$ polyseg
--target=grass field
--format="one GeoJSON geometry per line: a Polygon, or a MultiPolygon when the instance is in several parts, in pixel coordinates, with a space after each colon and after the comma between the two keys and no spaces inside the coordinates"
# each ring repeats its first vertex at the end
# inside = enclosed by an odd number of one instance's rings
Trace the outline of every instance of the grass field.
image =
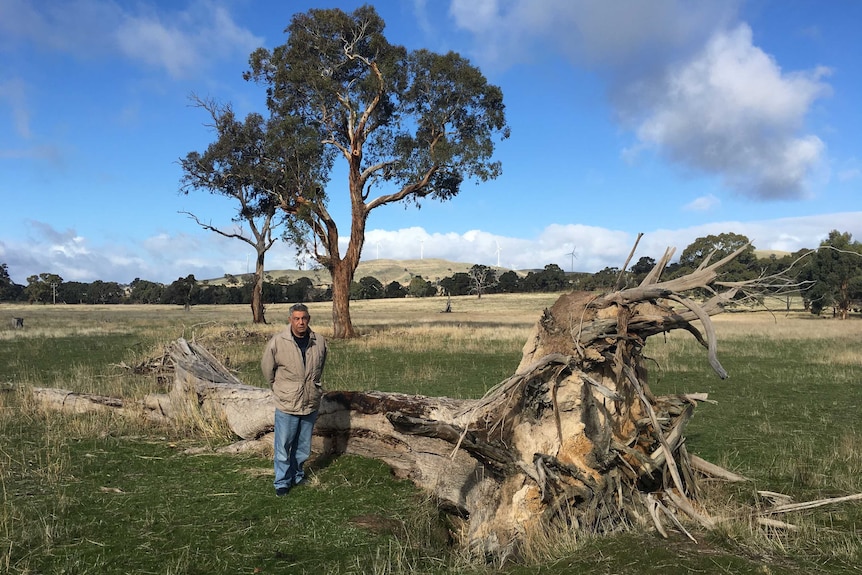
{"type": "MultiPolygon", "coordinates": [[[[113,415],[71,415],[46,412],[32,404],[26,390],[35,385],[135,398],[163,389],[167,383],[152,373],[135,374],[130,368],[161,356],[165,345],[178,337],[195,338],[231,364],[245,383],[263,385],[257,362],[267,337],[282,328],[288,306],[268,307],[269,326],[252,326],[247,306],[198,306],[186,312],[179,306],[0,306],[0,312],[0,572],[14,574],[53,573],[486,573],[502,569],[479,564],[450,547],[444,521],[430,501],[407,482],[395,480],[381,463],[354,457],[313,460],[310,482],[282,500],[273,497],[268,457],[215,455],[209,449],[232,441],[223,429],[188,423],[167,428],[113,415]],[[12,330],[11,317],[25,317],[25,330],[12,330]]],[[[727,313],[715,318],[720,358],[731,377],[719,381],[691,336],[681,332],[651,338],[645,351],[652,360],[649,383],[655,393],[706,392],[718,403],[700,405],[686,433],[688,450],[752,479],[743,486],[707,485],[710,507],[727,513],[756,502],[756,489],[782,492],[800,501],[862,492],[862,320],[841,321],[783,312],[727,313]]],[[[435,298],[354,302],[351,310],[361,338],[333,342],[325,379],[328,389],[365,389],[476,398],[515,370],[530,327],[556,296],[518,294],[453,299],[453,313],[441,314],[445,300],[435,298]]],[[[782,518],[801,527],[795,532],[764,531],[739,520],[710,533],[693,529],[697,545],[674,532],[667,541],[652,532],[635,531],[596,538],[564,536],[541,555],[502,567],[505,573],[664,573],[862,573],[862,503],[847,503],[782,518]]],[[[311,304],[312,326],[324,335],[331,333],[329,304],[311,304]]]]}

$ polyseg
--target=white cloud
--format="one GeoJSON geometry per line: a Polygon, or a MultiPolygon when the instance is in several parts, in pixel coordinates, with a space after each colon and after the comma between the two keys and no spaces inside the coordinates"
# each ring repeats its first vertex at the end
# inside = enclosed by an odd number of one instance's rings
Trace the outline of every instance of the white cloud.
{"type": "Polygon", "coordinates": [[[10,149],[0,149],[0,158],[7,159],[31,159],[44,160],[55,166],[60,166],[64,164],[64,157],[62,151],[57,146],[51,145],[43,145],[31,147],[10,149]]]}
{"type": "Polygon", "coordinates": [[[221,57],[248,53],[263,44],[263,40],[235,24],[228,11],[209,2],[197,2],[188,11],[170,14],[125,14],[122,23],[113,35],[122,52],[132,59],[140,61],[154,67],[164,68],[173,78],[187,77],[200,72],[215,55],[221,57]]]}
{"type": "Polygon", "coordinates": [[[824,143],[814,135],[796,135],[806,113],[815,99],[828,93],[828,87],[820,80],[828,71],[820,69],[804,74],[783,75],[776,62],[752,44],[751,29],[744,24],[729,33],[717,33],[699,56],[670,72],[664,84],[664,97],[639,127],[638,136],[642,142],[658,146],[661,154],[685,166],[720,175],[729,186],[748,196],[763,198],[801,198],[806,194],[806,179],[818,166],[824,151],[824,143]]]}
{"type": "Polygon", "coordinates": [[[7,241],[0,243],[0,260],[8,265],[10,276],[18,283],[25,283],[27,277],[44,273],[56,273],[66,281],[90,282],[96,280],[130,283],[135,277],[168,283],[191,274],[202,279],[222,276],[225,272],[223,266],[228,266],[239,274],[239,257],[232,259],[226,257],[240,246],[222,245],[211,236],[160,235],[128,245],[113,242],[95,243],[71,229],[60,231],[43,222],[29,221],[28,237],[21,241],[7,241]]]}
{"type": "Polygon", "coordinates": [[[64,242],[51,245],[49,248],[52,254],[66,258],[86,257],[90,255],[90,252],[85,243],[85,239],[79,236],[74,236],[64,242]]]}
{"type": "Polygon", "coordinates": [[[684,211],[706,212],[718,207],[722,203],[719,199],[711,194],[699,197],[683,207],[684,211]]]}
{"type": "Polygon", "coordinates": [[[34,3],[23,0],[3,0],[0,4],[0,50],[19,40],[29,42],[43,49],[68,53],[80,58],[101,58],[119,53],[134,61],[163,70],[176,79],[204,73],[215,60],[233,56],[243,56],[263,44],[263,39],[236,24],[226,8],[215,1],[199,0],[192,2],[183,10],[159,10],[145,4],[127,4],[104,0],[71,0],[66,2],[34,3]]]}
{"type": "Polygon", "coordinates": [[[201,55],[197,51],[191,38],[175,27],[170,27],[157,20],[131,16],[126,18],[123,24],[116,32],[116,40],[123,53],[132,59],[143,62],[154,67],[164,67],[172,77],[178,78],[186,76],[200,66],[201,55]]]}
{"type": "Polygon", "coordinates": [[[589,68],[606,81],[610,104],[623,126],[634,130],[638,142],[622,151],[627,160],[649,148],[686,171],[718,176],[729,190],[757,199],[796,199],[808,197],[808,181],[824,163],[825,145],[817,135],[801,133],[806,115],[816,100],[829,94],[830,88],[822,79],[830,73],[826,68],[786,73],[774,59],[754,44],[748,24],[733,23],[737,15],[737,2],[706,1],[693,3],[680,0],[623,0],[612,2],[597,0],[452,0],[449,11],[458,26],[474,34],[477,59],[487,66],[506,68],[554,53],[566,56],[574,65],[589,68]]]}
{"type": "Polygon", "coordinates": [[[666,62],[681,50],[688,50],[710,31],[731,20],[736,11],[737,1],[707,0],[693,3],[682,0],[617,0],[612,3],[599,0],[451,0],[449,12],[457,26],[472,33],[476,38],[474,50],[476,57],[485,67],[504,68],[546,55],[550,49],[562,54],[575,64],[600,70],[612,77],[621,73],[631,74],[636,70],[653,69],[656,62],[666,62]]]}
{"type": "Polygon", "coordinates": [[[844,182],[854,181],[862,179],[862,169],[855,167],[849,167],[851,168],[844,169],[838,172],[837,176],[839,181],[844,182]]]}
{"type": "Polygon", "coordinates": [[[79,57],[89,57],[97,55],[109,47],[110,30],[118,24],[122,10],[113,2],[102,0],[72,0],[65,2],[30,2],[26,0],[4,0],[0,5],[0,38],[5,39],[5,44],[20,40],[31,43],[42,49],[69,53],[79,57]]]}

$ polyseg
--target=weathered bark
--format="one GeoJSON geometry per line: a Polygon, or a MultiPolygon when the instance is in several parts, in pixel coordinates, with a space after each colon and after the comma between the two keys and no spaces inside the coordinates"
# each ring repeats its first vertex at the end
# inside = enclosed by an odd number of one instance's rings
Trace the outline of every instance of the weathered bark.
{"type": "Polygon", "coordinates": [[[349,306],[349,288],[354,276],[355,268],[351,269],[350,263],[344,260],[340,260],[336,263],[331,264],[330,271],[332,282],[332,309],[333,337],[340,339],[351,338],[357,336],[352,322],[349,306]]]}
{"type": "Polygon", "coordinates": [[[42,406],[72,413],[89,413],[103,411],[117,410],[121,413],[126,409],[124,400],[120,398],[75,392],[56,388],[33,388],[32,393],[34,399],[42,406]]]}
{"type": "Polygon", "coordinates": [[[265,309],[263,301],[263,288],[265,276],[265,250],[262,251],[258,246],[256,257],[255,271],[251,302],[251,307],[253,318],[253,323],[258,324],[266,324],[265,313],[265,309]]]}
{"type": "MultiPolygon", "coordinates": [[[[716,292],[716,270],[735,255],[685,276],[661,284],[659,272],[650,273],[639,287],[606,294],[578,292],[563,295],[542,315],[524,346],[522,359],[515,373],[479,399],[461,400],[376,392],[334,391],[325,393],[315,431],[315,449],[327,453],[350,453],[383,460],[400,476],[431,492],[442,507],[462,522],[461,541],[479,553],[500,556],[513,551],[533,533],[555,526],[593,532],[609,532],[650,519],[661,534],[667,521],[691,538],[676,516],[685,515],[708,529],[718,522],[698,507],[698,477],[705,474],[734,482],[745,479],[688,453],[683,432],[697,402],[708,400],[705,393],[657,397],[650,392],[642,351],[647,337],[674,329],[686,329],[704,345],[710,363],[721,378],[728,376],[716,357],[715,334],[709,319],[740,286],[728,285],[723,293],[716,292]],[[712,288],[715,296],[700,305],[681,294],[695,288],[712,288]],[[692,324],[698,321],[704,334],[692,324]]],[[[243,449],[266,438],[272,427],[271,391],[244,385],[201,346],[178,339],[169,350],[176,369],[174,387],[169,394],[148,397],[137,407],[155,419],[170,419],[190,408],[223,417],[243,442],[234,449],[243,449]]],[[[107,400],[78,395],[74,400],[75,409],[91,404],[103,409],[107,400]]],[[[72,394],[61,392],[51,400],[43,389],[43,400],[66,408],[72,394]]],[[[656,268],[663,269],[673,252],[669,249],[656,268]]]]}

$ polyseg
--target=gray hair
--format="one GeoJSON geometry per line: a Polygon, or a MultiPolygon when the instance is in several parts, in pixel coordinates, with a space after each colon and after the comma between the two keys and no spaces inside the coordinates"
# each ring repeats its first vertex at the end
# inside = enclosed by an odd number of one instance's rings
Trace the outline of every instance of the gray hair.
{"type": "Polygon", "coordinates": [[[308,307],[304,304],[300,303],[292,304],[288,311],[291,315],[296,311],[300,312],[304,312],[310,316],[308,307]]]}

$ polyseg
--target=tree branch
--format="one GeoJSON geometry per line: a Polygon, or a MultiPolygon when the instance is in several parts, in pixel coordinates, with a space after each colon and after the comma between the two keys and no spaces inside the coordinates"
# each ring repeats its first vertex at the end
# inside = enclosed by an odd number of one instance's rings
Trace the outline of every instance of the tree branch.
{"type": "Polygon", "coordinates": [[[212,231],[228,238],[234,238],[239,239],[255,247],[256,247],[256,243],[251,239],[240,233],[232,233],[226,232],[210,224],[203,223],[197,216],[189,212],[183,211],[177,212],[185,214],[195,221],[199,226],[206,230],[212,231]]]}

